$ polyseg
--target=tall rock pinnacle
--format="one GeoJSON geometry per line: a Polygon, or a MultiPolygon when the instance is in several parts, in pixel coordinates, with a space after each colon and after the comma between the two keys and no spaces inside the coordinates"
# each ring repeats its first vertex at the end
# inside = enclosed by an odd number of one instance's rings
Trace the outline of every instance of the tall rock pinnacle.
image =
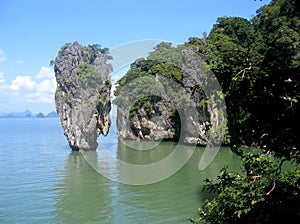
{"type": "Polygon", "coordinates": [[[57,83],[57,87],[55,95],[56,108],[65,134],[68,140],[70,147],[74,150],[95,150],[97,147],[97,138],[99,134],[107,135],[110,127],[110,118],[109,113],[111,108],[110,95],[111,84],[109,74],[112,70],[111,65],[106,63],[109,57],[107,48],[102,49],[96,44],[85,47],[76,42],[72,44],[65,44],[59,51],[54,63],[54,69],[57,83]]]}

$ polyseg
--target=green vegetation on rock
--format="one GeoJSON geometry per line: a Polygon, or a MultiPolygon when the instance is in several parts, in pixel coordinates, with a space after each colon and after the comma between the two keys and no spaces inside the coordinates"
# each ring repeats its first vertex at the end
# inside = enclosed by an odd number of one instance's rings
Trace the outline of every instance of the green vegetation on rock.
{"type": "Polygon", "coordinates": [[[241,173],[230,173],[224,168],[220,173],[215,183],[207,179],[205,190],[212,192],[212,198],[205,203],[199,210],[199,218],[189,220],[194,223],[295,223],[300,217],[300,172],[299,168],[300,154],[300,125],[298,117],[300,110],[299,104],[300,93],[300,5],[298,0],[273,0],[270,4],[258,10],[256,16],[249,21],[243,18],[235,17],[225,17],[219,18],[207,37],[189,39],[188,46],[197,46],[200,54],[206,57],[206,61],[216,76],[224,91],[228,117],[228,132],[232,150],[241,156],[244,166],[241,173]],[[243,145],[251,145],[256,148],[260,148],[261,152],[247,154],[239,147],[243,145]],[[285,170],[281,166],[287,160],[290,164],[289,169],[285,170]],[[266,154],[278,159],[278,161],[271,160],[266,154]]]}
{"type": "MultiPolygon", "coordinates": [[[[193,120],[185,129],[187,134],[194,139],[192,144],[197,144],[198,139],[200,134],[207,133],[206,127],[204,123],[209,121],[208,111],[206,98],[204,92],[200,87],[190,89],[190,87],[185,85],[183,74],[183,62],[182,51],[187,47],[180,45],[173,47],[170,43],[162,42],[156,46],[146,59],[141,58],[132,63],[129,70],[117,83],[114,103],[117,104],[119,109],[124,111],[128,111],[127,121],[130,125],[133,133],[138,138],[146,138],[151,131],[147,130],[151,126],[153,130],[164,130],[164,134],[161,132],[154,133],[148,138],[160,139],[168,132],[167,139],[177,140],[181,131],[180,118],[178,111],[184,111],[190,107],[196,110],[193,120]],[[195,131],[190,128],[198,123],[199,124],[195,131]],[[139,128],[143,131],[138,136],[139,128]],[[202,104],[199,103],[203,100],[202,104]]],[[[123,126],[118,129],[120,130],[127,129],[123,126]]],[[[206,136],[202,136],[202,139],[206,139],[206,136]]],[[[205,145],[206,141],[201,143],[205,145]]],[[[195,87],[197,84],[193,84],[195,87]]],[[[131,132],[129,129],[127,132],[131,132]]]]}

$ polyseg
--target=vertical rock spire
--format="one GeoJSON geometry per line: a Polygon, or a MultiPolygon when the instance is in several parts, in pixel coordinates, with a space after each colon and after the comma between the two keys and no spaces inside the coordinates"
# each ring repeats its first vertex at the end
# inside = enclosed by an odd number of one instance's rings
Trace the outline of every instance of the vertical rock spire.
{"type": "Polygon", "coordinates": [[[102,49],[96,44],[85,47],[80,45],[77,41],[72,44],[66,43],[59,51],[54,64],[55,75],[57,83],[57,87],[55,95],[56,109],[59,116],[65,134],[68,140],[70,147],[74,150],[95,150],[97,147],[97,138],[99,134],[107,135],[110,127],[110,118],[109,114],[111,109],[110,94],[111,84],[109,74],[112,70],[111,65],[106,63],[109,56],[106,48],[102,49]]]}

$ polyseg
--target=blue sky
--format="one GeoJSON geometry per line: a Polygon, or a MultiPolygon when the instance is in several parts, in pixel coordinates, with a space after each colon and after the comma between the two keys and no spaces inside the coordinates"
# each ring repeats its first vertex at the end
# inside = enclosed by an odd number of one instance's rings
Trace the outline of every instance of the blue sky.
{"type": "Polygon", "coordinates": [[[104,1],[98,0],[83,1],[43,0],[0,0],[0,27],[1,31],[0,40],[0,112],[19,112],[28,109],[35,113],[40,112],[46,113],[55,110],[54,93],[56,86],[53,69],[49,65],[49,61],[55,58],[58,51],[64,43],[77,41],[84,45],[96,43],[112,49],[129,42],[154,39],[180,43],[186,42],[190,36],[201,37],[204,31],[208,33],[218,17],[227,16],[240,16],[248,19],[255,15],[256,10],[265,4],[269,4],[270,0],[209,0],[164,1],[160,0],[132,0],[122,1],[108,0],[104,1]]]}

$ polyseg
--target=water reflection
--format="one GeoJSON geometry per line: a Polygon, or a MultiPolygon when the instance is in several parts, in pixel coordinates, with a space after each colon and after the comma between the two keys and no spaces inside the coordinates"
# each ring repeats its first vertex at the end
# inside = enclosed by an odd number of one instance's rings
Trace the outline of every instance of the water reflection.
{"type": "MultiPolygon", "coordinates": [[[[52,223],[120,223],[124,224],[139,223],[187,223],[187,218],[196,216],[196,210],[203,202],[206,196],[201,190],[204,178],[214,178],[225,164],[236,170],[240,168],[240,162],[235,155],[234,156],[228,148],[222,148],[211,165],[205,171],[199,171],[198,164],[200,159],[203,154],[204,148],[197,148],[188,162],[180,170],[170,177],[162,181],[153,184],[136,186],[122,184],[106,179],[93,168],[103,166],[108,167],[106,171],[118,175],[122,172],[121,168],[117,164],[105,159],[103,156],[102,149],[88,153],[89,162],[79,153],[74,152],[69,155],[64,168],[60,182],[55,189],[56,193],[56,220],[52,223]]],[[[110,151],[115,151],[112,155],[121,160],[134,164],[148,164],[164,158],[168,156],[174,148],[174,143],[169,142],[165,142],[155,149],[142,151],[135,150],[119,142],[112,144],[110,151]]]]}
{"type": "Polygon", "coordinates": [[[125,140],[121,140],[123,141],[118,141],[117,148],[117,158],[125,162],[132,164],[140,165],[144,165],[154,163],[159,161],[163,159],[169,155],[174,149],[176,145],[176,143],[170,142],[161,142],[153,147],[153,143],[149,141],[139,141],[125,140]]]}
{"type": "Polygon", "coordinates": [[[100,159],[98,162],[94,159],[95,155],[93,154],[96,152],[86,151],[82,152],[85,158],[94,169],[102,175],[113,181],[125,184],[134,185],[141,185],[152,184],[168,178],[174,174],[183,167],[193,154],[195,147],[185,146],[176,144],[169,142],[162,142],[157,146],[150,150],[139,150],[127,147],[128,144],[123,145],[123,142],[119,141],[117,145],[117,157],[112,155],[109,151],[110,150],[102,149],[98,151],[99,156],[97,157],[100,159]]]}
{"type": "Polygon", "coordinates": [[[69,156],[66,162],[65,167],[62,173],[62,179],[55,190],[57,192],[56,205],[56,221],[53,223],[113,223],[112,201],[111,194],[111,188],[112,190],[111,182],[105,179],[93,170],[85,160],[81,154],[77,152],[72,152],[69,156]]]}

